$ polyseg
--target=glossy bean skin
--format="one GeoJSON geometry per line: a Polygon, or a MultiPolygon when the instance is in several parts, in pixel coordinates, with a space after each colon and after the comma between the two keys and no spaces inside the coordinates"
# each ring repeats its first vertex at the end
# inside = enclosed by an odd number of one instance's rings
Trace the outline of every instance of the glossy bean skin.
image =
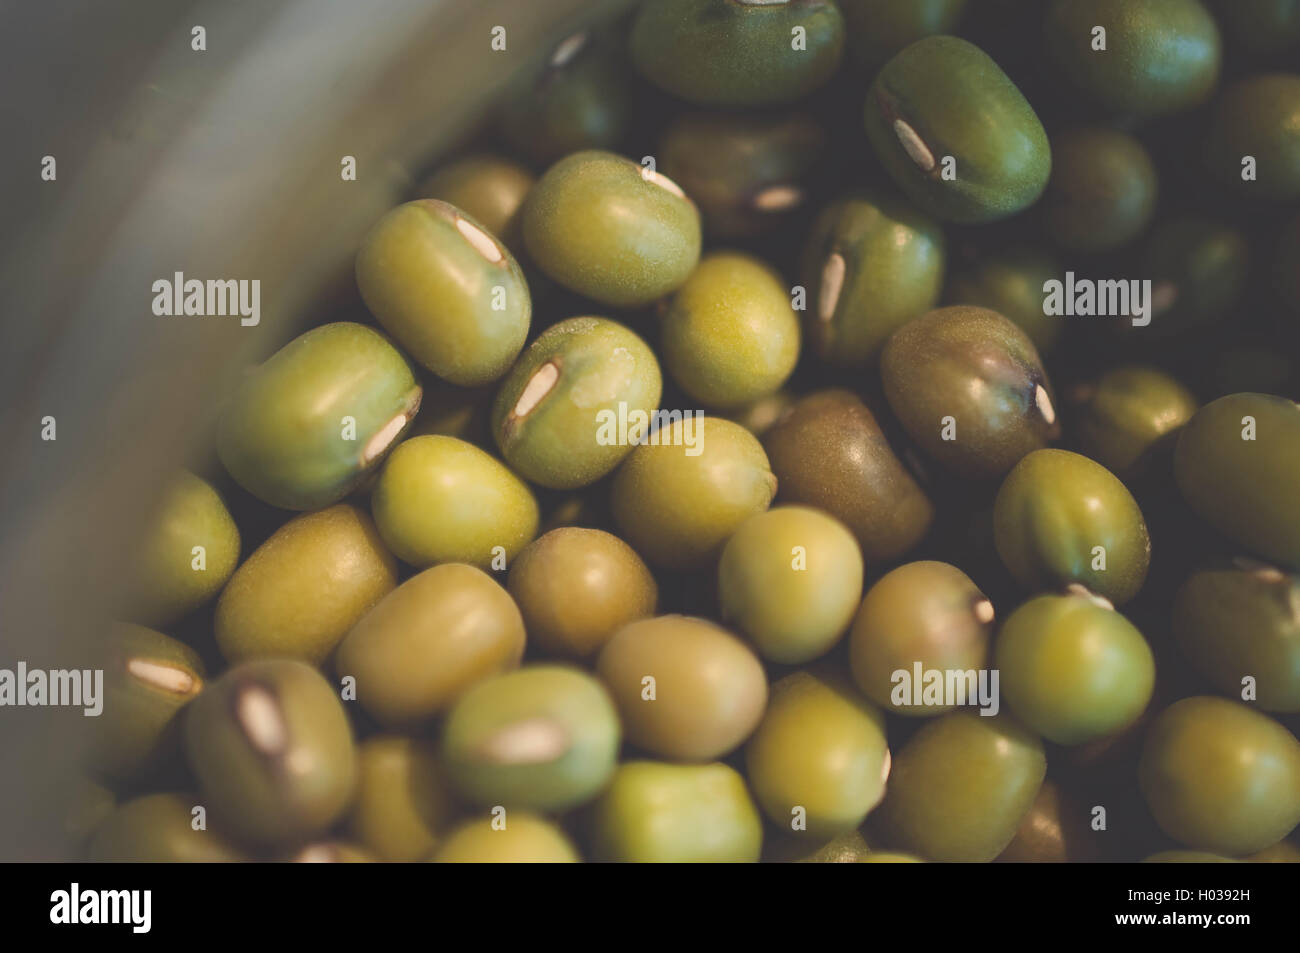
{"type": "Polygon", "coordinates": [[[1171,628],[1188,658],[1219,692],[1239,697],[1247,678],[1253,679],[1258,707],[1269,712],[1300,712],[1300,577],[1262,564],[1192,573],[1174,597],[1171,628]]]}
{"type": "Polygon", "coordinates": [[[1040,595],[1021,606],[1006,619],[997,638],[994,661],[1001,674],[1001,691],[1011,710],[1028,727],[1054,743],[1075,746],[1120,733],[1135,723],[1151,701],[1156,675],[1154,655],[1141,633],[1127,620],[1105,604],[1086,595],[1040,595]]]}
{"type": "Polygon", "coordinates": [[[1081,446],[1085,453],[1121,478],[1127,480],[1141,477],[1154,466],[1159,455],[1170,453],[1178,431],[1196,412],[1198,404],[1194,395],[1176,379],[1158,369],[1138,366],[1112,368],[1084,390],[1076,427],[1081,446]]]}
{"type": "Polygon", "coordinates": [[[233,576],[218,601],[214,622],[217,643],[226,659],[234,663],[256,658],[294,657],[317,665],[327,658],[355,623],[397,585],[397,567],[369,516],[350,504],[339,504],[324,510],[302,515],[285,524],[248,558],[233,576]]]}
{"type": "Polygon", "coordinates": [[[1284,398],[1261,394],[1243,393],[1222,397],[1201,408],[1182,429],[1175,452],[1174,466],[1177,482],[1189,504],[1208,523],[1251,551],[1288,569],[1300,569],[1300,498],[1293,490],[1300,482],[1300,405],[1284,398]]]}
{"type": "Polygon", "coordinates": [[[891,334],[906,322],[932,309],[939,299],[946,263],[946,249],[943,230],[931,217],[891,195],[862,192],[847,196],[828,205],[815,221],[802,258],[803,280],[810,293],[806,320],[809,343],[820,358],[833,364],[851,367],[871,367],[891,334]]]}
{"type": "Polygon", "coordinates": [[[1239,702],[1198,695],[1175,703],[1159,715],[1147,735],[1139,768],[1141,788],[1154,817],[1165,832],[1191,849],[1235,856],[1256,852],[1281,840],[1300,820],[1300,743],[1285,727],[1239,702]]]}
{"type": "Polygon", "coordinates": [[[844,42],[844,21],[836,5],[828,0],[801,0],[777,5],[730,0],[660,0],[642,6],[633,24],[629,48],[635,66],[651,82],[677,97],[698,104],[736,107],[783,104],[796,100],[825,83],[839,64],[844,42]],[[800,26],[807,34],[803,48],[795,48],[791,30],[800,26]]]}
{"type": "Polygon", "coordinates": [[[775,824],[808,841],[823,840],[857,828],[883,796],[891,764],[883,716],[843,680],[823,678],[807,672],[795,672],[774,685],[765,715],[745,749],[747,779],[766,815],[775,824]]]}
{"type": "Polygon", "coordinates": [[[802,664],[828,652],[848,628],[861,596],[864,567],[858,544],[847,528],[826,513],[807,507],[780,507],[755,515],[741,525],[727,542],[719,562],[718,587],[721,616],[749,637],[762,657],[783,664],[802,664]]]}
{"type": "Polygon", "coordinates": [[[888,342],[880,362],[886,397],[908,434],[932,457],[956,473],[982,480],[1003,475],[1027,454],[1043,448],[1059,434],[1055,395],[1036,349],[1025,333],[1001,315],[978,307],[955,306],[934,310],[903,325],[888,342]],[[926,388],[913,386],[918,378],[931,382],[926,388]]]}
{"type": "Polygon", "coordinates": [[[620,627],[637,619],[653,615],[658,601],[658,586],[649,569],[632,548],[616,536],[600,530],[577,527],[561,527],[550,531],[528,546],[511,565],[508,590],[520,608],[530,640],[550,655],[578,659],[591,658],[620,627]]]}
{"type": "Polygon", "coordinates": [[[761,851],[763,830],[760,815],[740,775],[722,763],[683,765],[649,761],[623,762],[593,808],[592,829],[596,860],[617,862],[704,863],[757,862],[761,851]]]}
{"type": "Polygon", "coordinates": [[[530,481],[552,489],[572,489],[588,485],[613,470],[630,453],[649,428],[649,415],[656,410],[662,392],[662,375],[654,353],[639,336],[619,323],[599,317],[580,317],[558,322],[533,342],[501,384],[492,407],[492,430],[498,446],[510,467],[530,481]]]}
{"type": "Polygon", "coordinates": [[[532,302],[522,269],[501,241],[467,213],[445,202],[424,198],[397,207],[380,219],[363,240],[356,261],[356,278],[361,295],[378,321],[417,361],[440,378],[459,386],[481,386],[502,376],[523,347],[531,321],[532,302]]]}
{"type": "Polygon", "coordinates": [[[348,830],[357,842],[384,862],[407,863],[426,860],[443,840],[457,812],[445,769],[439,762],[435,745],[423,740],[395,734],[372,735],[358,745],[358,785],[355,799],[347,819],[348,830]]]}
{"type": "Polygon", "coordinates": [[[1199,0],[1052,0],[1047,10],[1044,39],[1050,60],[1068,85],[1094,105],[1113,115],[1148,117],[1180,112],[1200,104],[1213,92],[1221,69],[1221,40],[1216,23],[1199,0]],[[1095,50],[1094,31],[1098,26],[1106,31],[1105,53],[1095,50]]]}
{"type": "Polygon", "coordinates": [[[628,741],[657,756],[677,761],[707,761],[724,756],[742,744],[760,722],[769,692],[762,664],[747,645],[721,627],[702,619],[677,615],[669,615],[633,622],[618,631],[603,647],[595,669],[615,699],[628,741]]]}
{"type": "Polygon", "coordinates": [[[483,679],[465,691],[451,707],[442,728],[442,753],[452,782],[461,796],[481,806],[503,805],[543,811],[564,811],[590,800],[604,787],[615,767],[621,739],[620,720],[607,691],[594,677],[577,669],[559,666],[531,666],[483,679]]]}
{"type": "Polygon", "coordinates": [[[130,593],[127,600],[132,618],[148,624],[166,627],[216,596],[235,570],[240,554],[241,540],[238,528],[221,497],[210,484],[187,471],[181,471],[163,493],[137,556],[134,577],[129,583],[130,593]]]}
{"type": "Polygon", "coordinates": [[[934,517],[934,506],[890,446],[874,415],[856,395],[844,390],[824,390],[802,397],[764,434],[764,445],[778,484],[778,501],[820,508],[846,525],[857,539],[866,563],[889,561],[913,549],[929,529],[934,517]]]}
{"type": "Polygon", "coordinates": [[[865,596],[855,618],[850,635],[850,665],[857,687],[872,701],[889,713],[911,717],[934,717],[952,710],[952,704],[914,705],[911,695],[900,691],[895,672],[912,674],[917,663],[923,670],[977,671],[987,667],[994,616],[994,605],[959,568],[939,561],[916,561],[899,566],[874,583],[865,596]]]}
{"type": "Polygon", "coordinates": [[[653,566],[679,569],[698,568],[716,559],[727,539],[749,516],[767,509],[777,490],[777,482],[759,440],[738,425],[718,417],[695,417],[689,421],[674,422],[658,431],[659,442],[637,446],[616,476],[611,492],[615,521],[630,544],[653,566]]]}
{"type": "Polygon", "coordinates": [[[552,822],[540,816],[524,811],[515,810],[501,816],[467,821],[453,831],[430,860],[435,863],[573,863],[581,861],[577,850],[566,835],[552,822]]]}
{"type": "Polygon", "coordinates": [[[220,416],[216,440],[218,455],[233,478],[253,495],[272,505],[295,510],[316,510],[340,500],[371,474],[407,428],[419,409],[422,391],[404,357],[379,333],[358,323],[340,322],[317,327],[292,341],[248,375],[238,384],[220,416]]]}
{"type": "Polygon", "coordinates": [[[700,258],[701,224],[698,210],[678,185],[667,176],[607,151],[589,150],[568,155],[549,168],[528,195],[521,215],[524,244],[532,260],[551,278],[571,290],[604,304],[624,308],[645,305],[676,288],[685,280],[700,258]]]}
{"type": "Polygon", "coordinates": [[[994,508],[994,535],[996,548],[1008,570],[1026,590],[1039,591],[1077,583],[1118,605],[1129,601],[1142,589],[1150,563],[1151,540],[1139,505],[1122,482],[1103,467],[1082,455],[1047,448],[1026,456],[1007,477],[998,492],[994,508]]]}
{"type": "Polygon", "coordinates": [[[902,50],[882,68],[868,92],[864,116],[872,148],[894,181],[922,210],[947,222],[976,223],[993,221],[1017,213],[1035,202],[1046,187],[1051,167],[1051,149],[1042,124],[1018,88],[986,53],[967,41],[952,36],[930,36],[902,50]]]}
{"type": "Polygon", "coordinates": [[[334,665],[339,677],[355,679],[357,701],[375,719],[387,727],[411,725],[431,718],[447,709],[461,692],[482,678],[517,667],[524,652],[525,631],[518,608],[505,590],[483,571],[463,564],[443,564],[421,572],[399,586],[360,619],[339,646],[334,665]]]}
{"type": "Polygon", "coordinates": [[[352,729],[335,689],[318,671],[296,660],[272,659],[246,662],[227,671],[191,704],[184,724],[186,757],[211,808],[224,825],[249,841],[267,847],[286,846],[324,832],[344,815],[355,792],[357,765],[352,729]]]}
{"type": "Polygon", "coordinates": [[[749,254],[718,251],[705,256],[685,283],[668,299],[661,320],[661,347],[666,371],[688,396],[711,408],[736,408],[777,391],[794,370],[800,350],[800,323],[790,303],[790,292],[771,267],[749,254]]]}
{"type": "Polygon", "coordinates": [[[532,490],[501,462],[479,448],[453,437],[429,435],[405,440],[387,459],[372,494],[371,505],[376,527],[390,550],[400,559],[421,569],[444,562],[463,562],[488,570],[496,559],[512,560],[536,534],[540,515],[532,490]]]}
{"type": "Polygon", "coordinates": [[[924,724],[895,757],[885,800],[879,810],[879,823],[893,844],[931,860],[949,862],[985,862],[993,860],[1013,839],[1025,814],[1029,811],[1045,776],[1046,760],[1040,740],[1005,714],[988,717],[968,711],[951,713],[924,724]]]}

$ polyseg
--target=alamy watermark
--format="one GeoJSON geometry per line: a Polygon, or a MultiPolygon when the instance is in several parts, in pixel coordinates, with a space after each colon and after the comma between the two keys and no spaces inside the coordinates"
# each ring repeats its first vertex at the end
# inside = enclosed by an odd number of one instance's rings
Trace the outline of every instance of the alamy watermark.
{"type": "Polygon", "coordinates": [[[911,670],[899,669],[891,674],[891,703],[897,707],[962,707],[968,705],[978,705],[981,716],[995,716],[1000,709],[999,692],[1000,673],[998,669],[961,670],[927,669],[917,660],[911,670]]]}
{"type": "Polygon", "coordinates": [[[1045,295],[1043,309],[1046,316],[1097,316],[1128,317],[1136,328],[1150,324],[1153,307],[1152,280],[1106,280],[1076,279],[1074,271],[1066,271],[1065,280],[1051,279],[1045,282],[1042,289],[1045,295]]]}
{"type": "Polygon", "coordinates": [[[103,712],[103,669],[51,669],[29,669],[25,661],[19,661],[15,669],[0,669],[0,707],[83,707],[85,717],[97,717],[103,712]]]}
{"type": "Polygon", "coordinates": [[[157,316],[239,316],[241,326],[257,326],[260,322],[260,279],[186,279],[182,272],[175,272],[172,279],[161,279],[154,281],[151,287],[154,294],[151,311],[157,316]]]}
{"type": "Polygon", "coordinates": [[[115,890],[82,890],[78,882],[73,882],[68,890],[57,890],[51,893],[50,923],[58,925],[110,925],[117,924],[130,925],[134,934],[150,933],[152,891],[147,889],[115,890]]]}
{"type": "Polygon", "coordinates": [[[665,445],[684,446],[686,456],[699,456],[703,451],[703,426],[704,410],[663,410],[647,411],[637,408],[629,409],[627,403],[620,401],[616,409],[602,409],[596,413],[597,428],[596,441],[601,446],[650,445],[655,446],[665,445]]]}

